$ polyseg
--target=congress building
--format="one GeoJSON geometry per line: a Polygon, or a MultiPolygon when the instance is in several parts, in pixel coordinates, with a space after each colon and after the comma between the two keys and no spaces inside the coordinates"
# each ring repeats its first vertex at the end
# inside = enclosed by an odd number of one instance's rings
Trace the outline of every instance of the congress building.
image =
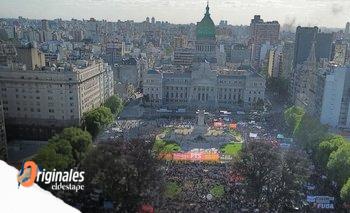
{"type": "Polygon", "coordinates": [[[195,57],[194,62],[186,69],[175,69],[160,67],[148,70],[143,76],[143,84],[142,88],[145,99],[147,105],[156,107],[181,108],[198,109],[198,108],[210,110],[221,109],[230,109],[239,106],[248,107],[263,101],[265,93],[265,78],[257,73],[249,66],[245,67],[241,66],[237,68],[226,66],[219,66],[217,63],[216,53],[218,49],[216,38],[216,28],[214,23],[209,14],[209,7],[207,4],[205,16],[196,26],[195,57]]]}

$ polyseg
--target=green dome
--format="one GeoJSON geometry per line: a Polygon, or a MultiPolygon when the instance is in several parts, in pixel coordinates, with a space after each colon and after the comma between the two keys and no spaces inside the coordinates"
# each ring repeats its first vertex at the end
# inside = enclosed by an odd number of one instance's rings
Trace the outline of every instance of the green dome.
{"type": "Polygon", "coordinates": [[[203,18],[200,22],[197,22],[196,31],[196,38],[199,39],[215,39],[215,31],[216,31],[214,22],[213,21],[210,16],[209,10],[209,6],[207,4],[206,11],[206,12],[203,18]]]}

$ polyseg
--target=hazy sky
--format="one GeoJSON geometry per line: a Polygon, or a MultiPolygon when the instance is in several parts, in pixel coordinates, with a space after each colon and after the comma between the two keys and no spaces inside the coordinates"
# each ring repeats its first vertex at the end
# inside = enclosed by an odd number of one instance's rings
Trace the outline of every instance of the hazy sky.
{"type": "MultiPolygon", "coordinates": [[[[98,19],[105,19],[111,21],[132,19],[136,21],[143,21],[147,16],[151,17],[154,16],[158,20],[164,20],[174,23],[194,23],[200,20],[203,16],[206,4],[206,0],[0,0],[0,17],[16,17],[20,16],[40,19],[44,18],[49,19],[53,19],[59,17],[65,19],[77,18],[78,19],[87,19],[91,17],[98,19]]],[[[220,20],[226,20],[232,25],[249,24],[250,20],[254,14],[260,14],[264,20],[268,21],[273,20],[277,20],[282,24],[295,22],[295,25],[313,25],[333,27],[345,27],[345,22],[350,21],[350,0],[209,0],[213,20],[217,25],[220,20]]]]}

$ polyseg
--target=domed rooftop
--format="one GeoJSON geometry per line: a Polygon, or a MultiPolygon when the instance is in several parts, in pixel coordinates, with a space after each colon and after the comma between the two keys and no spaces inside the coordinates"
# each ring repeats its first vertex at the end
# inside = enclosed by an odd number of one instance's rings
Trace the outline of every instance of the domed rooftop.
{"type": "Polygon", "coordinates": [[[207,3],[206,12],[203,18],[200,22],[197,22],[196,31],[196,38],[199,39],[215,39],[215,34],[216,30],[215,29],[215,25],[213,21],[210,16],[209,10],[209,6],[207,3]]]}

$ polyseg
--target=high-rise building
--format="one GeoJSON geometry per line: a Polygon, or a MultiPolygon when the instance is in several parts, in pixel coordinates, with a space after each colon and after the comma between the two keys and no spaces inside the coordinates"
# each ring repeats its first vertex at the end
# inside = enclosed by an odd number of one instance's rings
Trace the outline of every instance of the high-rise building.
{"type": "Polygon", "coordinates": [[[153,16],[151,19],[151,23],[154,24],[155,24],[155,18],[153,16]]]}
{"type": "Polygon", "coordinates": [[[44,19],[42,20],[41,21],[41,26],[42,30],[47,31],[49,30],[49,25],[48,20],[44,19]]]}
{"type": "Polygon", "coordinates": [[[268,76],[270,77],[277,78],[282,77],[283,69],[283,46],[281,45],[279,45],[274,48],[270,49],[269,53],[268,66],[268,76]]]}
{"type": "Polygon", "coordinates": [[[95,42],[97,42],[99,39],[99,23],[95,18],[91,18],[85,22],[86,27],[85,36],[86,38],[91,40],[95,42]]]}
{"type": "Polygon", "coordinates": [[[303,64],[307,59],[310,54],[311,47],[316,38],[318,30],[318,28],[316,27],[304,27],[298,26],[296,32],[295,38],[294,59],[293,67],[296,67],[297,64],[303,64]]]}
{"type": "Polygon", "coordinates": [[[329,61],[331,57],[332,47],[333,38],[333,34],[332,33],[328,33],[318,32],[316,36],[316,47],[315,45],[316,57],[317,61],[319,61],[321,59],[325,59],[329,61]]]}
{"type": "Polygon", "coordinates": [[[350,67],[333,67],[325,71],[325,81],[321,112],[321,116],[320,119],[321,123],[329,125],[333,127],[350,128],[350,67]]]}
{"type": "Polygon", "coordinates": [[[279,40],[279,36],[280,24],[276,21],[268,22],[264,22],[264,20],[260,18],[260,15],[255,15],[250,24],[250,37],[251,55],[251,59],[252,65],[256,68],[258,68],[260,64],[260,53],[262,44],[268,42],[272,45],[278,44],[279,40]]]}
{"type": "Polygon", "coordinates": [[[294,50],[294,42],[288,41],[287,41],[283,43],[283,71],[282,76],[285,80],[286,79],[290,80],[292,75],[293,69],[294,50]]]}
{"type": "Polygon", "coordinates": [[[346,25],[345,30],[345,34],[350,34],[350,22],[347,22],[346,25]]]}
{"type": "Polygon", "coordinates": [[[122,52],[122,47],[120,43],[107,43],[106,46],[106,52],[105,59],[107,63],[113,67],[114,67],[117,62],[121,60],[122,52]]]}
{"type": "Polygon", "coordinates": [[[295,40],[294,59],[294,68],[297,64],[301,64],[307,59],[312,43],[315,43],[315,52],[317,61],[321,61],[319,60],[322,59],[330,60],[331,58],[332,49],[333,35],[332,33],[323,33],[318,31],[320,30],[316,27],[302,27],[298,26],[297,28],[295,40]]]}

